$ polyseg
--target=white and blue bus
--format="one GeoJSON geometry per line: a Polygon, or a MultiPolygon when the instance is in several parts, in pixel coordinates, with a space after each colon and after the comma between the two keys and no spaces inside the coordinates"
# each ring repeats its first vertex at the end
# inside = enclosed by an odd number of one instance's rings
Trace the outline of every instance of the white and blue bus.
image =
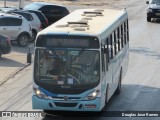
{"type": "Polygon", "coordinates": [[[121,89],[121,83],[126,73],[128,65],[129,55],[129,37],[128,16],[126,10],[102,9],[81,9],[73,12],[59,21],[55,23],[38,33],[35,44],[34,58],[33,69],[33,94],[32,99],[33,109],[53,110],[76,111],[101,111],[114,93],[119,94],[121,89]]]}

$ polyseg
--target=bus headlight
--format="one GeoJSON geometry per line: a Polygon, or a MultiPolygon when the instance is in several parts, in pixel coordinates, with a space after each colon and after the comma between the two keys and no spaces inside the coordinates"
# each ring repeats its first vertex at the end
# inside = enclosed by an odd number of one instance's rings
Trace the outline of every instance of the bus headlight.
{"type": "Polygon", "coordinates": [[[40,98],[45,99],[49,99],[46,95],[37,88],[33,88],[35,95],[39,97],[40,98]]]}
{"type": "Polygon", "coordinates": [[[83,99],[85,100],[94,100],[98,95],[100,91],[101,90],[97,90],[91,93],[87,96],[83,99]]]}

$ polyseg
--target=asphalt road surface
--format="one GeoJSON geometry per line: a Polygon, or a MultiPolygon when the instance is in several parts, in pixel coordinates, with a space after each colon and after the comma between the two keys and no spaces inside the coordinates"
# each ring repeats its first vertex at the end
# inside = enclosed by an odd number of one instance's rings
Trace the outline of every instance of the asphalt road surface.
{"type": "MultiPolygon", "coordinates": [[[[128,11],[129,15],[130,42],[130,54],[128,71],[125,77],[122,82],[122,90],[120,96],[113,96],[110,101],[105,110],[112,111],[160,111],[160,103],[159,105],[160,97],[160,46],[160,20],[156,19],[149,23],[146,20],[146,7],[145,0],[136,0],[129,2],[124,2],[128,11]]],[[[0,111],[32,111],[31,97],[32,93],[32,66],[29,66],[14,77],[10,79],[4,84],[0,88],[0,111]]],[[[160,116],[158,117],[152,117],[148,118],[142,117],[105,117],[105,111],[97,117],[89,117],[91,118],[86,117],[86,114],[78,113],[77,117],[74,112],[70,112],[68,117],[59,114],[54,116],[47,116],[40,118],[27,118],[30,120],[50,120],[54,119],[55,120],[80,120],[84,119],[97,120],[141,120],[159,120],[160,116]],[[71,115],[75,115],[74,117],[71,115]]],[[[72,8],[68,8],[71,9],[79,8],[82,6],[75,6],[72,8]]],[[[11,118],[2,118],[4,120],[11,118]]],[[[118,7],[123,7],[123,5],[122,5],[118,7]]],[[[23,119],[21,118],[15,118],[18,119],[23,119]]]]}

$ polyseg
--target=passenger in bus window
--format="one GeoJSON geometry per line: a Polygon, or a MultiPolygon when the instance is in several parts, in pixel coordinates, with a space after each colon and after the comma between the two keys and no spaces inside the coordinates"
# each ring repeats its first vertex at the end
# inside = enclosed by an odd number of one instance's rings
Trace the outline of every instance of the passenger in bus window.
{"type": "Polygon", "coordinates": [[[72,67],[79,68],[81,68],[81,62],[79,56],[75,56],[75,57],[72,63],[72,67]]]}
{"type": "Polygon", "coordinates": [[[50,55],[49,57],[49,52],[47,51],[43,51],[42,50],[41,55],[42,56],[40,60],[40,65],[41,69],[40,70],[40,74],[41,76],[45,76],[48,75],[48,71],[52,69],[53,59],[52,59],[50,55]]]}
{"type": "Polygon", "coordinates": [[[52,65],[52,70],[50,70],[50,74],[53,75],[59,75],[61,71],[61,62],[60,58],[54,58],[54,61],[52,65]]]}

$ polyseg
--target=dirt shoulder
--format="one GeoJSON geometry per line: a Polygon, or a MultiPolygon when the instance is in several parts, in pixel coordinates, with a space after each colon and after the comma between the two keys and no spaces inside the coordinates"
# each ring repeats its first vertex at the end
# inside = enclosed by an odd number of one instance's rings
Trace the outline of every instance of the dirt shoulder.
{"type": "MultiPolygon", "coordinates": [[[[93,6],[108,6],[112,8],[114,7],[118,7],[119,8],[118,6],[124,2],[125,1],[125,2],[129,0],[42,0],[44,2],[48,2],[56,4],[69,5],[78,5],[93,6]]],[[[38,1],[40,0],[32,0],[33,2],[38,1]]]]}

